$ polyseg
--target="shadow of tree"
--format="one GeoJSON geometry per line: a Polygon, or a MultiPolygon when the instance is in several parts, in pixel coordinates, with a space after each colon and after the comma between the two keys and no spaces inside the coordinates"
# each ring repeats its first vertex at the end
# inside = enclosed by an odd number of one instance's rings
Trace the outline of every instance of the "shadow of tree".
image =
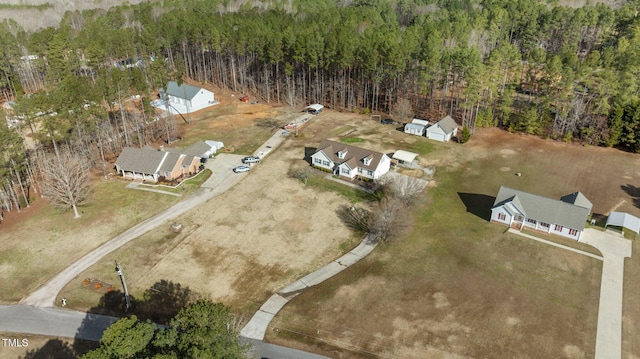
{"type": "Polygon", "coordinates": [[[56,338],[48,341],[41,347],[33,350],[28,350],[26,354],[19,358],[26,359],[69,359],[78,358],[89,351],[98,347],[99,346],[98,342],[85,340],[74,340],[73,345],[56,338]]]}
{"type": "Polygon", "coordinates": [[[141,300],[130,294],[131,307],[127,308],[124,293],[119,290],[106,293],[100,300],[99,304],[93,308],[89,309],[89,313],[119,317],[135,315],[142,321],[150,320],[155,323],[162,324],[168,324],[171,319],[184,307],[191,301],[195,300],[199,297],[187,287],[164,279],[157,282],[144,292],[141,300]]]}
{"type": "Polygon", "coordinates": [[[491,208],[495,201],[495,197],[482,194],[464,193],[458,192],[459,197],[465,206],[468,212],[473,214],[489,222],[491,218],[491,208]]]}
{"type": "Polygon", "coordinates": [[[621,186],[622,190],[626,193],[631,197],[632,197],[632,201],[633,205],[639,208],[640,208],[640,187],[639,187],[629,184],[621,186]]]}
{"type": "Polygon", "coordinates": [[[42,347],[28,351],[24,357],[25,359],[76,358],[99,346],[98,342],[107,328],[121,317],[135,315],[142,321],[150,320],[155,323],[165,325],[183,308],[193,301],[197,300],[199,296],[187,287],[167,280],[160,280],[144,292],[141,300],[130,295],[131,307],[127,309],[123,291],[106,292],[100,299],[98,305],[89,309],[76,333],[72,345],[60,339],[52,339],[46,342],[42,347]]]}

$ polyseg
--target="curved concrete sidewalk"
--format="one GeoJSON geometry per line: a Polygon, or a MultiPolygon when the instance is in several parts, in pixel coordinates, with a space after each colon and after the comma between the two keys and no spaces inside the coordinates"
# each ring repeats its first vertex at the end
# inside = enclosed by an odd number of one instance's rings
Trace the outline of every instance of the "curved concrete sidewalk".
{"type": "Polygon", "coordinates": [[[346,254],[323,267],[297,280],[291,284],[283,288],[273,295],[265,302],[241,331],[240,335],[250,339],[263,340],[267,329],[274,316],[292,299],[309,287],[316,285],[334,276],[354,264],[367,255],[377,246],[377,243],[372,243],[367,236],[359,245],[346,254]]]}

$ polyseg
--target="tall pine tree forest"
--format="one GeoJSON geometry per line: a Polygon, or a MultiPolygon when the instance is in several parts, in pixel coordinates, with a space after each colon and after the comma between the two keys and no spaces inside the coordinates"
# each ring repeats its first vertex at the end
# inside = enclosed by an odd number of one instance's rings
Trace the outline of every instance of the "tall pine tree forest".
{"type": "MultiPolygon", "coordinates": [[[[168,80],[201,82],[253,95],[267,103],[294,106],[318,102],[330,108],[361,113],[391,113],[395,106],[410,104],[416,116],[437,119],[448,114],[472,133],[480,127],[495,127],[562,140],[601,146],[617,146],[640,153],[640,0],[621,0],[611,7],[604,3],[576,8],[566,7],[553,0],[274,0],[248,2],[228,0],[165,0],[102,10],[67,13],[57,28],[46,28],[28,34],[10,20],[0,24],[0,97],[14,101],[12,117],[31,132],[42,152],[62,143],[103,168],[125,145],[144,145],[160,139],[169,140],[170,120],[157,118],[148,104],[168,80]],[[139,94],[146,96],[141,112],[129,113],[120,106],[122,99],[139,94]],[[128,67],[113,65],[139,61],[144,65],[128,67]]],[[[30,163],[34,150],[27,151],[15,130],[2,121],[0,130],[0,206],[6,210],[28,205],[29,188],[38,182],[30,163]]]]}

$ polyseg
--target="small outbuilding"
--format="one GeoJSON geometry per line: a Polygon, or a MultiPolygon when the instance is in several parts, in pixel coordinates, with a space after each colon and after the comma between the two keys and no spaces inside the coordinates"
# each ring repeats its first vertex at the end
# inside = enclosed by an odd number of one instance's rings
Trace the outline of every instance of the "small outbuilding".
{"type": "Polygon", "coordinates": [[[396,160],[400,164],[408,164],[410,165],[414,163],[415,159],[418,155],[415,153],[403,150],[398,150],[393,154],[392,159],[396,160]]]}
{"type": "Polygon", "coordinates": [[[404,127],[404,131],[405,133],[419,136],[424,136],[426,132],[426,126],[420,124],[412,123],[406,123],[404,127]]]}
{"type": "Polygon", "coordinates": [[[640,218],[634,216],[627,213],[621,212],[611,212],[607,219],[605,229],[609,226],[613,226],[622,227],[626,228],[636,233],[636,239],[640,233],[640,218]]]}
{"type": "Polygon", "coordinates": [[[324,107],[323,105],[315,103],[317,104],[308,105],[305,109],[305,111],[316,115],[320,113],[324,107]]]}

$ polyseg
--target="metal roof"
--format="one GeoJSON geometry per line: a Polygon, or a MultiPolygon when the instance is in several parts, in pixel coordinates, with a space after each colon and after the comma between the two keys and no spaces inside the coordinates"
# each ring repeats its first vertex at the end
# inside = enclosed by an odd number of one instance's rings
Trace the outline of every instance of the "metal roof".
{"type": "Polygon", "coordinates": [[[320,104],[312,104],[310,105],[305,108],[310,109],[317,111],[318,111],[325,107],[324,106],[320,104]]]}
{"type": "Polygon", "coordinates": [[[423,131],[425,127],[427,126],[416,123],[409,123],[405,124],[405,129],[410,129],[423,131]]]}
{"type": "Polygon", "coordinates": [[[398,150],[393,154],[392,158],[395,159],[406,162],[413,162],[413,161],[418,155],[415,153],[403,150],[398,150]]]}
{"type": "Polygon", "coordinates": [[[528,218],[550,224],[556,224],[582,231],[584,228],[591,209],[558,200],[555,200],[502,186],[499,191],[492,208],[503,206],[511,203],[528,218]]]}
{"type": "Polygon", "coordinates": [[[631,230],[636,233],[640,233],[640,218],[634,216],[627,213],[621,212],[611,212],[607,220],[605,228],[610,225],[618,226],[626,228],[631,230]]]}

